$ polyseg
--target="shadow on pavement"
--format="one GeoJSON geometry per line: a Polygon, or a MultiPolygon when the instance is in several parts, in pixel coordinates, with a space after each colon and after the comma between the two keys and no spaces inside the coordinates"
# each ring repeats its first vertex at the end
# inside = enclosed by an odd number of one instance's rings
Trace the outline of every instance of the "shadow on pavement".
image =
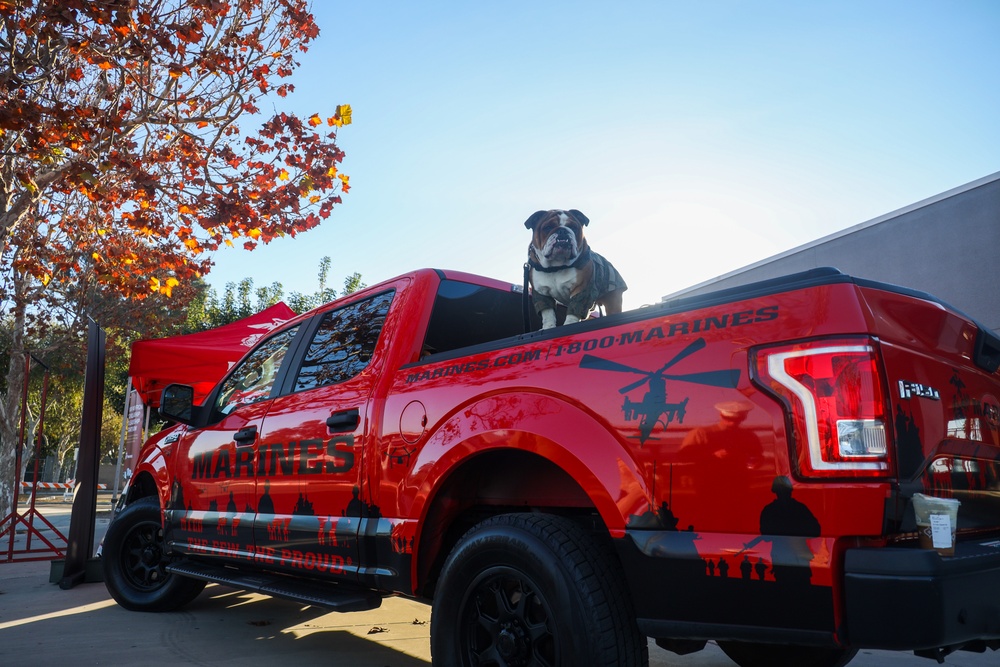
{"type": "Polygon", "coordinates": [[[133,664],[139,661],[147,665],[171,664],[265,666],[287,658],[302,666],[338,664],[362,667],[412,667],[430,665],[428,633],[429,607],[406,600],[392,600],[392,607],[350,614],[328,613],[321,609],[210,585],[194,602],[177,612],[154,614],[130,612],[115,605],[102,584],[83,584],[65,592],[47,581],[48,562],[0,566],[0,664],[133,664]]]}

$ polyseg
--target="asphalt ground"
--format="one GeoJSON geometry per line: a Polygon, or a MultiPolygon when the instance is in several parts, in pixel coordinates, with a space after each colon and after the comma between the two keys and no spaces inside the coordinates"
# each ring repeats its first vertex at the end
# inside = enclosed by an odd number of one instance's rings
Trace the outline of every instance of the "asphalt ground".
{"type": "MultiPolygon", "coordinates": [[[[157,614],[130,612],[116,606],[102,583],[82,583],[65,591],[52,582],[53,567],[50,561],[5,562],[8,545],[6,536],[0,546],[0,665],[227,665],[249,667],[291,663],[304,667],[316,665],[347,667],[409,667],[430,665],[430,606],[402,598],[387,598],[378,610],[343,614],[212,585],[181,611],[157,614]]],[[[733,663],[712,643],[699,653],[680,657],[650,644],[650,667],[733,667],[733,663]]],[[[863,650],[851,663],[851,667],[930,667],[938,663],[906,653],[863,650]]],[[[35,507],[64,535],[68,534],[71,504],[60,496],[40,496],[35,507]]],[[[944,664],[959,667],[982,667],[1000,665],[1000,652],[981,654],[960,652],[946,657],[944,664]]],[[[110,518],[110,495],[101,494],[95,526],[95,544],[99,542],[110,518]]],[[[20,528],[16,535],[16,548],[25,549],[27,528],[20,528]]],[[[47,525],[35,523],[41,534],[55,541],[47,525]]],[[[32,549],[41,544],[34,535],[32,549]]]]}

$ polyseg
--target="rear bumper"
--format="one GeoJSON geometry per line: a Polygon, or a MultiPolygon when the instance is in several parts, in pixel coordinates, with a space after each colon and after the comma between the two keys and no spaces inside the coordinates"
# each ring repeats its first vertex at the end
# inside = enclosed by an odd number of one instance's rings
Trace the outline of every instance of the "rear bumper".
{"type": "Polygon", "coordinates": [[[958,543],[954,557],[943,558],[931,550],[912,548],[858,548],[847,550],[844,561],[847,642],[854,647],[911,650],[957,647],[984,642],[995,647],[1000,644],[1000,539],[958,543]]]}

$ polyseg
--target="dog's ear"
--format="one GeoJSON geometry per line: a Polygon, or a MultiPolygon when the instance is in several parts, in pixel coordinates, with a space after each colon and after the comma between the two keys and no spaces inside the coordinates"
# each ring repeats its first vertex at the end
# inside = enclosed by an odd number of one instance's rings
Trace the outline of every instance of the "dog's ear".
{"type": "Polygon", "coordinates": [[[540,210],[531,215],[525,222],[524,224],[527,229],[533,229],[538,223],[540,219],[546,215],[549,212],[547,211],[540,210]]]}
{"type": "Polygon", "coordinates": [[[582,225],[587,226],[589,223],[589,218],[577,209],[572,209],[567,212],[576,218],[582,225]]]}

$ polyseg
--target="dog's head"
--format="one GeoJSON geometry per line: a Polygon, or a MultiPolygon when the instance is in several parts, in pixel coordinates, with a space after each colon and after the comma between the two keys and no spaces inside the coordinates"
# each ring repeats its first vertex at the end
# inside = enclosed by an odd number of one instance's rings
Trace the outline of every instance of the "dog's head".
{"type": "Polygon", "coordinates": [[[546,268],[572,265],[587,248],[587,243],[582,228],[589,223],[589,219],[577,209],[557,210],[538,211],[525,220],[525,227],[533,232],[532,245],[535,256],[540,265],[546,268]]]}

